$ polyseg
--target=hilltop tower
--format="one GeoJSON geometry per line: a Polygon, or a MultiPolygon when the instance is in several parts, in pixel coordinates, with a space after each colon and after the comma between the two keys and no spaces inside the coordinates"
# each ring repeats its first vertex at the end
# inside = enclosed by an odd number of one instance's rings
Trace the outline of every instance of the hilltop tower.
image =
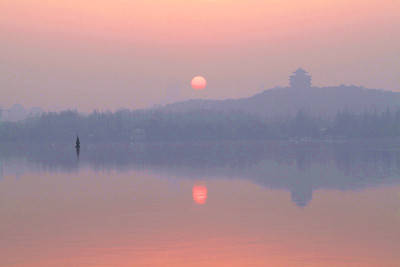
{"type": "Polygon", "coordinates": [[[290,82],[290,86],[293,88],[310,88],[311,86],[311,77],[306,71],[301,68],[298,68],[289,78],[290,82]]]}

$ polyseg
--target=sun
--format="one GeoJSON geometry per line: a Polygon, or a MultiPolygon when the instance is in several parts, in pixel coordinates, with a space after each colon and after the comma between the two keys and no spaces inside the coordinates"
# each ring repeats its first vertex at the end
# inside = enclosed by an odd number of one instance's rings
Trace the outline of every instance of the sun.
{"type": "Polygon", "coordinates": [[[207,86],[207,82],[205,78],[202,76],[196,76],[192,79],[191,84],[192,88],[195,90],[203,90],[207,86]]]}

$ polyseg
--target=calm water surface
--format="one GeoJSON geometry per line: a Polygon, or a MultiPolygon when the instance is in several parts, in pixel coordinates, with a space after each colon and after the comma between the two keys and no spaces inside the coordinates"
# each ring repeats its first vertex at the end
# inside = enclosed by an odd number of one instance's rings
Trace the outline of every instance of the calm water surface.
{"type": "Polygon", "coordinates": [[[227,144],[103,146],[83,146],[78,156],[72,147],[56,145],[37,146],[3,145],[0,154],[0,266],[50,266],[248,266],[400,266],[400,151],[389,145],[341,144],[334,145],[318,144],[262,143],[225,143],[227,144]]]}

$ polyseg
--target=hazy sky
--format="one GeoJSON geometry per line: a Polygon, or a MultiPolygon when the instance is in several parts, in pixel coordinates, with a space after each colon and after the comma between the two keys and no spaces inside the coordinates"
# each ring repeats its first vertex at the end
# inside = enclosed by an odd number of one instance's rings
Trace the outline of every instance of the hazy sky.
{"type": "Polygon", "coordinates": [[[84,111],[95,109],[139,108],[197,97],[212,98],[232,98],[248,96],[270,87],[288,84],[287,75],[301,65],[313,75],[314,86],[348,84],[392,90],[400,90],[400,0],[174,0],[0,0],[0,106],[7,107],[17,102],[28,107],[39,106],[52,109],[74,108],[84,111]],[[190,88],[191,77],[202,74],[208,81],[207,90],[196,92],[190,88]]]}

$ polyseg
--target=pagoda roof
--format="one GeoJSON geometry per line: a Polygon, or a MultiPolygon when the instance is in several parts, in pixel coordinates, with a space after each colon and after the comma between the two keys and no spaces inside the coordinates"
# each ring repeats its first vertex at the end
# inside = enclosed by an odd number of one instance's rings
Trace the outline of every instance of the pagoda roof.
{"type": "Polygon", "coordinates": [[[308,72],[301,68],[299,68],[293,73],[296,74],[308,74],[308,72]]]}

